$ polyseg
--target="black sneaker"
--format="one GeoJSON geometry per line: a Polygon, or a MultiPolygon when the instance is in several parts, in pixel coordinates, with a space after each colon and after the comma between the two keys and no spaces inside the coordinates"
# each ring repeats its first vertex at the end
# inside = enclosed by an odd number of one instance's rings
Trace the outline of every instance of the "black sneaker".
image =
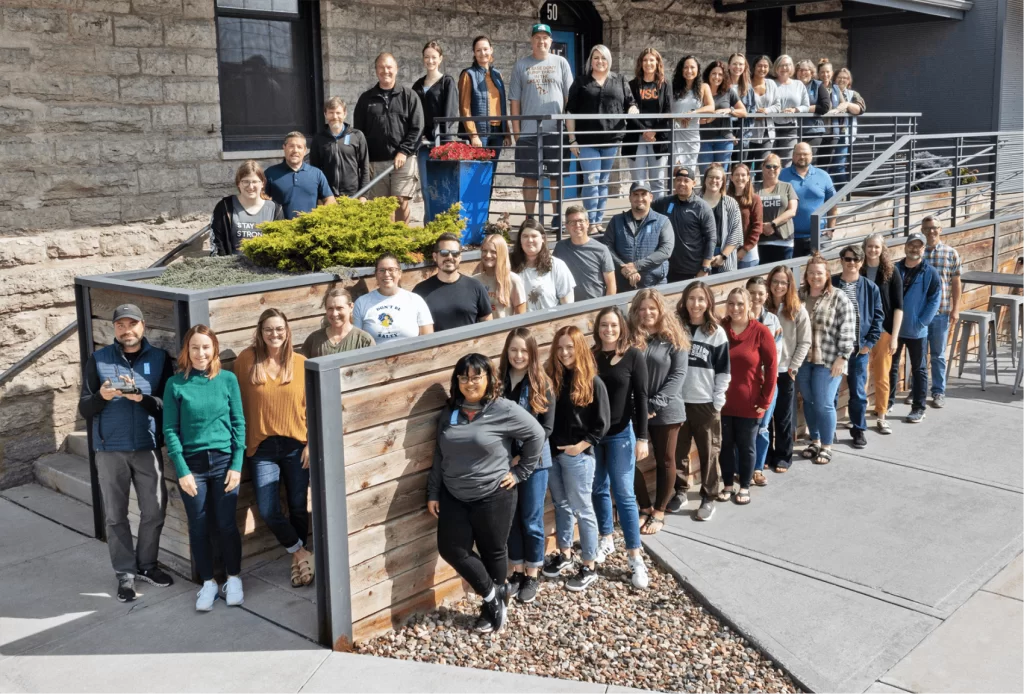
{"type": "Polygon", "coordinates": [[[513,572],[506,585],[506,590],[509,600],[516,597],[521,590],[521,586],[526,577],[524,573],[516,571],[518,572],[513,572]]]}
{"type": "Polygon", "coordinates": [[[545,560],[542,570],[544,576],[550,578],[555,578],[559,576],[562,570],[569,568],[572,564],[571,558],[559,552],[554,552],[548,556],[545,560]]]}
{"type": "Polygon", "coordinates": [[[136,598],[136,593],[134,589],[134,576],[130,574],[118,575],[118,581],[117,600],[120,602],[133,602],[136,598]]]}
{"type": "Polygon", "coordinates": [[[482,604],[480,615],[474,626],[474,630],[479,633],[490,633],[494,631],[494,625],[491,619],[487,601],[482,604]]]}
{"type": "Polygon", "coordinates": [[[518,592],[517,598],[520,603],[527,604],[531,603],[535,600],[539,587],[539,582],[537,577],[525,576],[518,592]]]}
{"type": "Polygon", "coordinates": [[[865,448],[867,445],[867,440],[864,431],[857,429],[853,429],[852,436],[853,442],[852,444],[854,448],[861,449],[865,448]]]}
{"type": "Polygon", "coordinates": [[[599,578],[595,569],[589,568],[582,564],[576,575],[569,579],[566,583],[566,589],[572,592],[582,592],[599,578]]]}
{"type": "Polygon", "coordinates": [[[905,421],[908,423],[920,423],[924,419],[926,414],[924,409],[918,409],[914,410],[907,416],[905,421]]]}
{"type": "Polygon", "coordinates": [[[173,584],[173,578],[158,567],[139,571],[137,578],[159,587],[167,587],[173,584]]]}

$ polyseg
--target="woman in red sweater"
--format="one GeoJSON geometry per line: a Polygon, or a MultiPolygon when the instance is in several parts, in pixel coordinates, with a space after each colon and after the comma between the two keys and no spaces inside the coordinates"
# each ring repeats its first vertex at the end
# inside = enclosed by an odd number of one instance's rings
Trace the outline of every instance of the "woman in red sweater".
{"type": "Polygon", "coordinates": [[[743,288],[734,288],[728,296],[727,315],[723,324],[729,343],[729,354],[732,376],[722,411],[722,452],[720,462],[724,489],[718,499],[727,502],[732,494],[735,476],[739,475],[739,490],[735,497],[736,504],[744,505],[750,502],[749,490],[756,461],[756,438],[759,420],[764,414],[772,399],[777,379],[777,357],[773,334],[770,329],[752,317],[752,302],[749,292],[743,288]]]}
{"type": "Polygon", "coordinates": [[[740,207],[743,236],[743,242],[737,253],[737,268],[742,269],[759,265],[758,243],[763,227],[763,204],[760,198],[754,191],[749,168],[744,164],[738,164],[732,168],[728,189],[728,195],[734,198],[740,207]]]}

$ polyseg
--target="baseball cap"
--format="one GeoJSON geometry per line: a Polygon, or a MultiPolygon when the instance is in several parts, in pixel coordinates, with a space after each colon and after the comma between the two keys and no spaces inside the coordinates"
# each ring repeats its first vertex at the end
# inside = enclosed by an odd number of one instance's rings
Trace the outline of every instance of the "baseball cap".
{"type": "Polygon", "coordinates": [[[552,31],[549,25],[543,23],[539,23],[532,26],[531,36],[537,33],[543,32],[551,35],[552,31]]]}
{"type": "Polygon", "coordinates": [[[680,174],[684,174],[688,178],[693,179],[695,178],[694,174],[688,166],[682,165],[676,165],[673,170],[673,175],[674,177],[680,174]]]}
{"type": "Polygon", "coordinates": [[[135,304],[123,304],[115,308],[113,315],[112,322],[115,322],[123,318],[131,318],[140,321],[144,320],[141,310],[135,304]]]}
{"type": "Polygon", "coordinates": [[[631,194],[636,191],[640,190],[648,192],[652,192],[651,188],[647,182],[643,180],[639,180],[632,183],[629,193],[631,194]]]}
{"type": "Polygon", "coordinates": [[[909,235],[906,240],[905,244],[908,244],[914,241],[918,241],[925,245],[927,244],[926,238],[922,233],[918,232],[914,232],[909,235]]]}

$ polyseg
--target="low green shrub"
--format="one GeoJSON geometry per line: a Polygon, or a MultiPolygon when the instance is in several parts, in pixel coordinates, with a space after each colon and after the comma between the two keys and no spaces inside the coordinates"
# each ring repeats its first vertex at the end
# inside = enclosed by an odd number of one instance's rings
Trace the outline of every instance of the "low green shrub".
{"type": "Polygon", "coordinates": [[[397,198],[387,197],[363,203],[347,198],[339,198],[336,204],[320,206],[293,219],[263,223],[259,227],[263,235],[243,242],[241,251],[256,265],[291,272],[319,271],[333,266],[356,267],[372,266],[379,255],[385,252],[393,253],[403,263],[421,263],[439,236],[448,231],[460,237],[466,223],[459,215],[459,206],[455,205],[422,228],[413,228],[404,223],[391,221],[391,216],[398,207],[397,198]]]}

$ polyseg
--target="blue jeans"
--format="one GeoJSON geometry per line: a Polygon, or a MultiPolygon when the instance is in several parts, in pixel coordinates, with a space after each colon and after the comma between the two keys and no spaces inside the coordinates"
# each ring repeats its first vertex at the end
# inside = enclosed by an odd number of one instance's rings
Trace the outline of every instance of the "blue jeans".
{"type": "Polygon", "coordinates": [[[607,200],[608,182],[618,148],[618,145],[605,147],[580,147],[579,165],[584,173],[582,190],[583,204],[588,213],[588,217],[591,224],[603,222],[604,212],[607,200]]]}
{"type": "Polygon", "coordinates": [[[930,391],[932,396],[945,393],[946,381],[946,369],[947,361],[946,357],[947,341],[949,329],[949,314],[938,313],[930,324],[928,330],[928,349],[931,361],[931,387],[930,391]]]}
{"type": "MultiPolygon", "coordinates": [[[[837,188],[842,184],[848,183],[847,165],[847,161],[849,150],[849,145],[839,145],[834,148],[831,161],[830,172],[834,184],[837,188]]],[[[843,135],[840,141],[845,141],[847,136],[843,135]]]]}
{"type": "Polygon", "coordinates": [[[591,496],[596,462],[590,451],[585,451],[576,456],[571,456],[561,453],[555,456],[549,472],[549,487],[555,508],[556,522],[556,536],[559,549],[567,550],[572,547],[574,519],[579,526],[582,560],[587,563],[596,560],[598,540],[598,527],[591,496]]]}
{"type": "Polygon", "coordinates": [[[759,258],[755,258],[750,260],[745,259],[737,261],[737,269],[742,269],[752,267],[759,265],[759,258]]]}
{"type": "Polygon", "coordinates": [[[832,445],[836,427],[836,417],[835,400],[840,384],[841,376],[831,377],[830,367],[804,362],[797,374],[797,384],[803,399],[805,417],[811,441],[818,441],[827,446],[832,445]]]}
{"type": "Polygon", "coordinates": [[[871,353],[859,354],[859,350],[850,359],[848,363],[848,370],[847,381],[849,392],[848,412],[853,429],[866,432],[867,426],[866,418],[867,406],[866,382],[871,353]]]}
{"type": "Polygon", "coordinates": [[[196,496],[190,496],[181,490],[180,496],[187,515],[191,550],[200,580],[205,581],[214,579],[214,555],[210,540],[209,516],[217,529],[221,553],[227,575],[238,576],[241,569],[241,538],[236,522],[238,487],[230,492],[224,492],[225,480],[231,461],[231,454],[218,451],[202,451],[186,457],[186,463],[195,481],[197,492],[196,496]]]}
{"type": "Polygon", "coordinates": [[[549,468],[535,470],[526,481],[517,485],[518,493],[518,500],[507,542],[509,562],[514,565],[522,564],[529,568],[541,567],[543,565],[545,544],[544,504],[548,486],[549,468]]]}
{"type": "Polygon", "coordinates": [[[702,172],[712,163],[717,163],[721,164],[726,172],[728,172],[733,148],[734,144],[726,133],[715,133],[713,141],[702,140],[698,160],[698,166],[702,172]],[[722,137],[726,139],[718,139],[722,137]]]}
{"type": "Polygon", "coordinates": [[[774,391],[770,404],[759,422],[756,441],[755,464],[754,471],[762,471],[765,465],[770,442],[770,426],[777,402],[779,392],[777,386],[774,391]]]}
{"type": "Polygon", "coordinates": [[[292,553],[303,547],[309,535],[308,491],[310,479],[309,470],[302,467],[301,457],[305,444],[289,437],[271,436],[260,443],[255,453],[250,459],[254,491],[260,515],[282,546],[292,553]],[[279,486],[282,477],[285,486],[288,509],[287,519],[281,509],[279,486]]]}
{"type": "Polygon", "coordinates": [[[493,150],[495,154],[494,160],[496,161],[500,156],[503,146],[505,134],[501,133],[491,133],[481,136],[482,145],[484,148],[493,150]]]}
{"type": "Polygon", "coordinates": [[[637,147],[635,157],[631,160],[632,176],[633,181],[646,181],[651,188],[651,192],[655,199],[664,195],[668,191],[667,176],[668,155],[660,155],[655,152],[656,144],[640,143],[637,147]]]}
{"type": "Polygon", "coordinates": [[[641,545],[639,527],[639,512],[635,494],[634,482],[636,461],[635,456],[636,440],[631,423],[622,432],[603,438],[595,449],[596,465],[592,495],[600,536],[611,536],[614,531],[612,500],[613,493],[627,549],[639,549],[641,545]]]}

